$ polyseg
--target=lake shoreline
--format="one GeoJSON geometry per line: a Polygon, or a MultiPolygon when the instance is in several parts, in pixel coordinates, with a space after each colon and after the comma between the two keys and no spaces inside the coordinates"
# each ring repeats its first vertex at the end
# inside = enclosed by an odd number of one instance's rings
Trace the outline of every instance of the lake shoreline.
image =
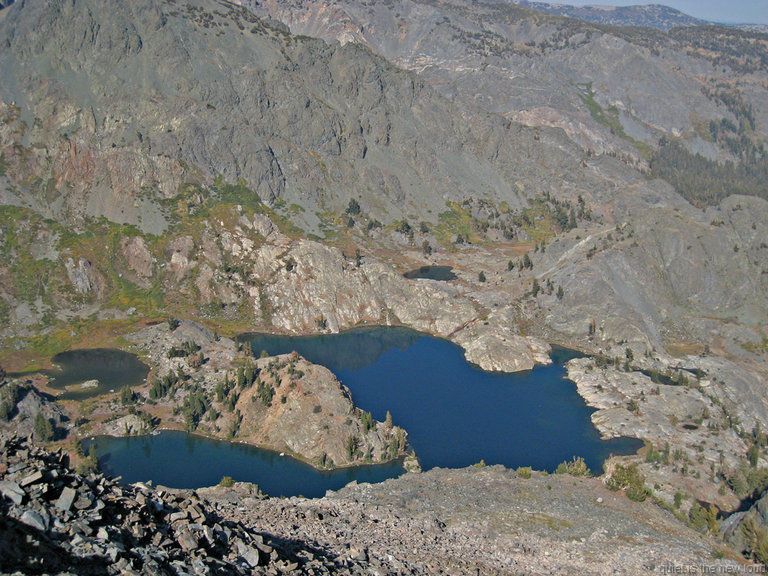
{"type": "Polygon", "coordinates": [[[378,482],[407,474],[400,460],[377,464],[321,470],[291,456],[270,449],[256,447],[244,442],[232,442],[177,430],[165,430],[155,433],[127,437],[103,436],[90,437],[83,445],[87,450],[94,449],[98,455],[102,472],[118,477],[126,484],[149,481],[176,490],[194,490],[219,486],[225,477],[257,486],[260,492],[272,497],[321,497],[329,490],[337,490],[353,481],[366,482],[378,482]],[[218,463],[216,467],[198,465],[201,461],[218,463]],[[154,459],[149,459],[147,454],[153,455],[154,459]]]}
{"type": "MultiPolygon", "coordinates": [[[[173,331],[163,323],[146,327],[131,339],[142,358],[152,366],[154,378],[163,371],[185,366],[186,358],[169,358],[169,352],[187,338],[200,343],[200,351],[205,357],[199,373],[193,372],[189,375],[190,382],[209,380],[217,375],[222,379],[225,372],[233,382],[237,377],[236,367],[252,361],[257,364],[260,372],[271,374],[275,365],[282,366],[275,370],[286,372],[279,378],[290,383],[289,373],[295,369],[299,372],[311,369],[294,363],[301,361],[295,354],[280,354],[261,359],[255,358],[248,360],[248,347],[242,345],[246,339],[255,333],[241,333],[233,339],[217,337],[205,328],[188,321],[180,321],[173,331]]],[[[407,470],[417,469],[421,458],[420,450],[415,446],[419,458],[403,458],[404,454],[413,450],[411,439],[401,449],[398,454],[386,458],[383,445],[374,461],[364,461],[364,449],[358,449],[358,457],[349,463],[345,461],[339,444],[349,436],[337,434],[335,458],[319,461],[317,455],[308,455],[276,441],[274,437],[239,431],[234,439],[226,436],[231,416],[214,401],[212,405],[220,415],[213,424],[205,419],[200,420],[199,428],[192,431],[195,436],[235,445],[241,445],[284,454],[318,471],[355,469],[360,466],[374,466],[398,461],[407,470]]],[[[99,402],[112,405],[105,422],[81,432],[88,437],[102,435],[117,437],[135,437],[141,433],[153,433],[141,428],[140,415],[146,409],[151,416],[152,431],[185,431],[184,419],[180,419],[180,399],[171,400],[163,398],[145,401],[122,416],[117,415],[122,409],[114,406],[119,394],[110,394],[99,402]]],[[[530,370],[510,374],[500,371],[490,371],[466,359],[466,349],[448,339],[402,326],[397,327],[365,326],[343,331],[334,335],[286,335],[258,333],[269,338],[308,341],[319,338],[357,338],[361,335],[372,335],[376,338],[384,338],[383,347],[390,346],[389,338],[403,338],[409,343],[424,339],[431,339],[446,346],[454,346],[461,351],[461,361],[482,375],[493,378],[512,376],[516,378],[532,375],[530,370]]],[[[555,345],[548,349],[560,364],[567,358],[581,356],[580,351],[555,345]],[[557,351],[565,349],[565,359],[557,351]]],[[[357,392],[350,393],[345,385],[335,384],[341,395],[348,398],[351,410],[360,416],[366,413],[355,406],[360,405],[357,392]]],[[[246,387],[238,392],[250,396],[251,403],[238,400],[238,410],[255,407],[261,410],[257,393],[246,387]]],[[[376,348],[369,340],[351,348],[352,354],[358,358],[364,357],[376,348]],[[366,349],[365,354],[358,353],[360,349],[366,349]]],[[[459,468],[485,460],[497,463],[480,451],[476,459],[455,464],[459,468]]],[[[542,467],[533,462],[522,462],[523,467],[530,465],[545,470],[553,470],[557,463],[552,462],[542,467]]],[[[137,389],[147,398],[152,383],[148,382],[137,389]]],[[[454,467],[454,464],[428,461],[427,466],[454,467]]],[[[380,437],[386,438],[386,431],[380,421],[374,428],[378,427],[380,437]]],[[[562,457],[563,461],[582,454],[579,449],[562,457]]],[[[312,405],[304,403],[305,418],[313,413],[312,405]]],[[[278,385],[274,402],[279,402],[281,390],[290,390],[278,385]]],[[[327,375],[330,381],[338,381],[329,371],[327,375]]],[[[366,439],[358,430],[358,441],[366,439]]],[[[259,346],[252,346],[253,352],[259,353],[259,346]]],[[[335,413],[333,409],[327,409],[330,415],[335,413]]],[[[288,435],[295,435],[295,430],[290,430],[288,435]]],[[[377,418],[384,419],[383,411],[377,418]]],[[[75,405],[80,403],[68,401],[75,405]]]]}

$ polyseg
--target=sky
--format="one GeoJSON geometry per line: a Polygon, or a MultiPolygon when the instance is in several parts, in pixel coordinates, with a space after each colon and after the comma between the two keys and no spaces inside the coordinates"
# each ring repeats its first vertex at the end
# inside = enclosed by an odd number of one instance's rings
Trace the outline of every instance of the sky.
{"type": "Polygon", "coordinates": [[[652,1],[640,0],[547,0],[553,3],[576,5],[609,5],[618,6],[650,4],[663,4],[681,11],[689,15],[706,20],[725,23],[747,23],[768,24],[768,0],[656,0],[652,1]]]}

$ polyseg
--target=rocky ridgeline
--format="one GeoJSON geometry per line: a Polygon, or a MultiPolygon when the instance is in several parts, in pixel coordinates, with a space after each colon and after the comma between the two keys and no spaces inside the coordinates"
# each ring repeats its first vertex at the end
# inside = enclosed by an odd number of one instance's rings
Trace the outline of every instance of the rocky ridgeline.
{"type": "MultiPolygon", "coordinates": [[[[0,573],[53,573],[148,575],[177,574],[201,575],[224,574],[312,574],[345,573],[343,568],[301,542],[265,537],[253,527],[254,517],[250,518],[249,526],[221,517],[216,508],[192,492],[169,491],[140,484],[127,486],[100,474],[76,475],[65,466],[67,458],[61,451],[51,453],[29,445],[24,439],[0,439],[0,524],[0,573]]],[[[257,489],[250,485],[251,497],[263,498],[257,489]]],[[[359,572],[351,567],[346,573],[359,572]]]]}

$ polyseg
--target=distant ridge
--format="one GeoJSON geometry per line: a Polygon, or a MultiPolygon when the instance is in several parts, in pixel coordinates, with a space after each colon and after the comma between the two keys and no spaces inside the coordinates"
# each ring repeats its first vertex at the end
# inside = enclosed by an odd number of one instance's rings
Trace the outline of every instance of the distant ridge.
{"type": "Polygon", "coordinates": [[[680,11],[660,4],[628,6],[624,7],[587,5],[588,6],[574,6],[566,4],[541,2],[525,0],[511,0],[515,4],[547,13],[565,16],[595,23],[618,26],[639,26],[650,27],[666,31],[674,27],[708,25],[710,22],[692,17],[680,11]]]}

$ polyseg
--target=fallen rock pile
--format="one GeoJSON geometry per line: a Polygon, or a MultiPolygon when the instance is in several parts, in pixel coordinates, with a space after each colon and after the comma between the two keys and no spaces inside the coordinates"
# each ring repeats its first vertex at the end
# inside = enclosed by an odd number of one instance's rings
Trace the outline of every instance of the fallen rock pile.
{"type": "Polygon", "coordinates": [[[145,575],[294,574],[304,573],[325,574],[338,571],[332,558],[306,548],[303,543],[282,539],[278,542],[242,523],[221,518],[210,504],[191,491],[173,491],[140,484],[127,486],[100,474],[78,475],[67,468],[67,456],[60,451],[51,453],[29,445],[25,439],[0,439],[0,572],[32,574],[52,573],[145,575]]]}

